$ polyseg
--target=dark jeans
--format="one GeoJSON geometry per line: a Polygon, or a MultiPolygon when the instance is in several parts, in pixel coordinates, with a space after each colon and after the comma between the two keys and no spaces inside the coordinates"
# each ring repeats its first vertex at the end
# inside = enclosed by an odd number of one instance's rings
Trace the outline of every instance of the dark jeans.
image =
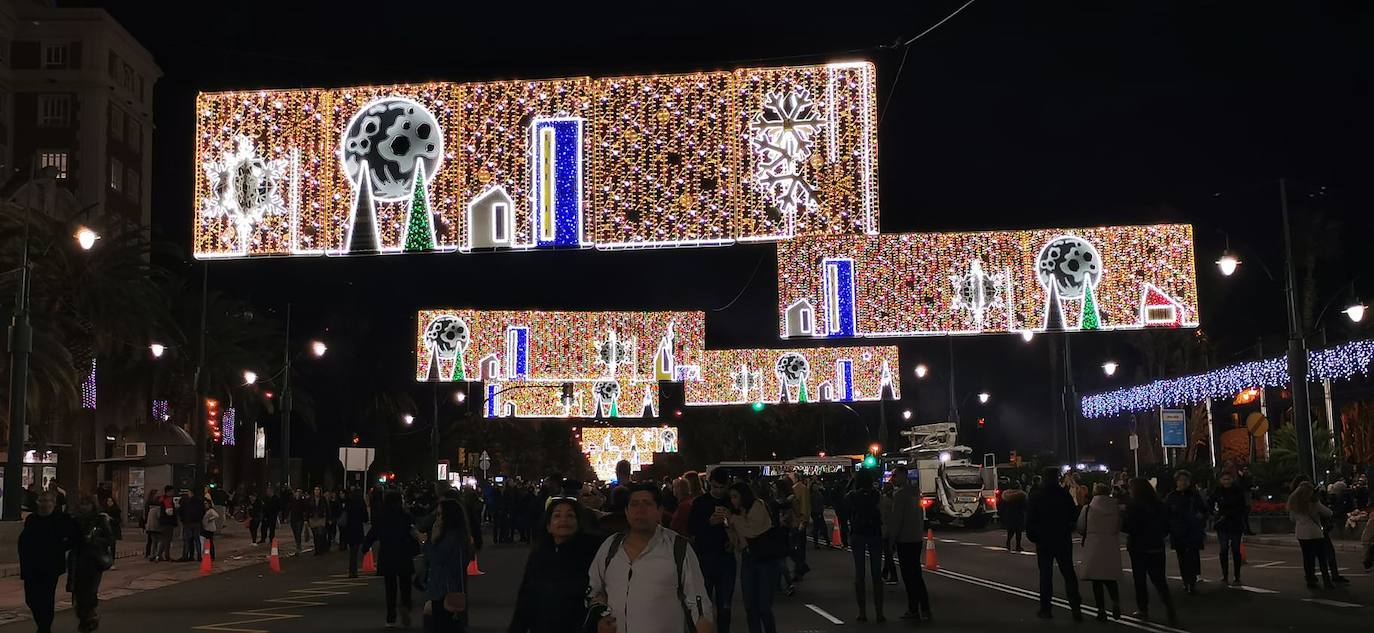
{"type": "Polygon", "coordinates": [[[1302,561],[1305,577],[1309,581],[1316,581],[1315,569],[1319,563],[1323,580],[1329,581],[1331,576],[1325,551],[1325,544],[1324,539],[1299,539],[1302,557],[1302,561]]]}
{"type": "Polygon", "coordinates": [[[1105,612],[1106,606],[1104,603],[1104,588],[1110,598],[1114,612],[1119,612],[1120,599],[1119,598],[1119,587],[1117,581],[1093,580],[1091,582],[1096,606],[1099,612],[1105,612]]]}
{"type": "Polygon", "coordinates": [[[50,633],[54,617],[55,603],[55,594],[59,576],[39,576],[31,574],[23,580],[25,603],[31,611],[38,633],[50,633]]]}
{"type": "Polygon", "coordinates": [[[296,548],[295,550],[296,554],[300,554],[302,550],[302,534],[304,525],[301,523],[292,522],[290,525],[293,533],[296,548]]]}
{"type": "Polygon", "coordinates": [[[275,518],[265,518],[258,521],[257,530],[257,541],[270,543],[271,539],[275,538],[275,533],[276,523],[275,518]]]}
{"type": "Polygon", "coordinates": [[[255,543],[259,541],[258,536],[259,528],[261,521],[255,517],[251,517],[249,523],[249,527],[250,539],[255,543]]]}
{"type": "Polygon", "coordinates": [[[444,610],[442,600],[430,601],[432,613],[429,630],[433,633],[464,633],[467,629],[467,617],[466,612],[460,613],[454,613],[444,610]]]}
{"type": "Polygon", "coordinates": [[[1180,575],[1185,586],[1195,585],[1201,572],[1201,561],[1200,550],[1192,547],[1183,547],[1175,549],[1180,571],[1180,575]]]}
{"type": "Polygon", "coordinates": [[[806,543],[807,539],[805,527],[791,530],[792,546],[792,559],[794,563],[794,571],[797,578],[799,578],[809,570],[809,566],[806,561],[807,553],[806,543]]]}
{"type": "Polygon", "coordinates": [[[875,535],[851,534],[850,539],[854,564],[855,584],[856,599],[862,610],[865,606],[865,554],[868,560],[868,571],[871,576],[874,593],[875,606],[880,614],[882,612],[883,600],[883,585],[881,576],[882,556],[882,547],[881,538],[875,535]]]}
{"type": "Polygon", "coordinates": [[[776,633],[777,627],[773,611],[773,597],[780,573],[781,559],[771,560],[756,560],[746,552],[742,559],[740,575],[746,614],[746,622],[750,633],[776,633]]]}
{"type": "Polygon", "coordinates": [[[198,522],[193,524],[187,523],[182,525],[183,549],[183,553],[182,558],[199,560],[201,556],[200,547],[200,524],[198,522]]]}
{"type": "Polygon", "coordinates": [[[159,532],[145,532],[146,536],[145,553],[145,558],[151,558],[154,554],[159,538],[159,532]]]}
{"type": "Polygon", "coordinates": [[[842,545],[845,547],[850,547],[850,524],[848,515],[837,512],[836,515],[836,520],[838,524],[842,545]]]}
{"type": "Polygon", "coordinates": [[[78,619],[78,632],[83,633],[88,633],[97,629],[99,624],[99,617],[97,612],[98,594],[103,572],[89,569],[75,571],[71,577],[72,585],[72,603],[78,619]]]}
{"type": "Polygon", "coordinates": [[[729,633],[731,609],[736,581],[736,559],[733,553],[720,552],[700,557],[704,586],[716,610],[716,629],[718,633],[729,633]]]}
{"type": "Polygon", "coordinates": [[[203,530],[200,533],[201,538],[204,539],[205,544],[203,547],[208,548],[210,557],[212,561],[216,559],[215,548],[214,543],[215,533],[203,530]]]}
{"type": "Polygon", "coordinates": [[[317,556],[323,555],[330,548],[326,534],[326,529],[323,527],[311,527],[312,537],[314,544],[314,554],[317,556]]]}
{"type": "Polygon", "coordinates": [[[811,518],[812,528],[811,532],[817,547],[822,543],[832,546],[831,539],[831,534],[828,528],[828,524],[823,514],[813,514],[811,518]]]}
{"type": "Polygon", "coordinates": [[[1015,528],[1006,528],[1006,549],[1011,550],[1013,538],[1015,539],[1016,547],[1017,551],[1022,549],[1022,541],[1023,529],[1019,527],[1015,528]]]}
{"type": "Polygon", "coordinates": [[[896,566],[894,562],[894,554],[895,548],[890,541],[884,543],[883,548],[884,556],[882,570],[882,575],[885,580],[889,580],[895,582],[897,578],[896,566]]]}
{"type": "Polygon", "coordinates": [[[1128,552],[1131,563],[1137,609],[1142,612],[1147,612],[1149,601],[1147,585],[1147,578],[1154,586],[1169,613],[1173,613],[1173,605],[1165,575],[1165,555],[1163,551],[1152,552],[1132,550],[1128,552]]]}
{"type": "Polygon", "coordinates": [[[397,615],[397,595],[399,589],[400,599],[400,606],[404,611],[409,612],[412,605],[411,594],[412,570],[407,566],[401,569],[389,569],[383,573],[386,599],[386,623],[395,623],[397,615]]]}
{"type": "Polygon", "coordinates": [[[1323,549],[1325,557],[1329,564],[1330,571],[1332,578],[1340,578],[1339,567],[1333,543],[1328,533],[1323,540],[1323,549]]]}
{"type": "Polygon", "coordinates": [[[1081,597],[1073,561],[1071,541],[1067,541],[1057,547],[1038,544],[1036,553],[1039,572],[1039,589],[1040,607],[1042,612],[1050,612],[1053,594],[1053,568],[1057,564],[1063,579],[1072,611],[1076,613],[1081,611],[1081,597]]]}
{"type": "Polygon", "coordinates": [[[1234,561],[1234,576],[1238,581],[1241,576],[1242,557],[1240,552],[1242,533],[1220,530],[1216,532],[1219,546],[1221,570],[1223,578],[1227,577],[1229,572],[1229,559],[1234,561]]]}
{"type": "Polygon", "coordinates": [[[349,577],[356,577],[359,558],[360,543],[351,543],[347,545],[349,558],[349,577]]]}
{"type": "Polygon", "coordinates": [[[930,614],[930,607],[929,598],[922,572],[922,556],[924,549],[924,541],[899,543],[894,546],[900,565],[900,572],[907,596],[907,612],[912,613],[919,613],[930,614]]]}

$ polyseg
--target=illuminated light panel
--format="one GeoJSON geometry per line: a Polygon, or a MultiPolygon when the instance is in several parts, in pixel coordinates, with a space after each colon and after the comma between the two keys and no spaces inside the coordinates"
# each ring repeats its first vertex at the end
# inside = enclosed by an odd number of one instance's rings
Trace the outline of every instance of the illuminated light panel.
{"type": "Polygon", "coordinates": [[[428,227],[414,220],[414,183],[421,179],[434,219],[435,251],[468,251],[469,205],[497,187],[509,198],[507,236],[496,248],[593,247],[604,249],[725,245],[740,241],[776,241],[798,236],[876,234],[878,230],[875,81],[873,64],[865,62],[757,68],[683,74],[472,83],[432,83],[317,89],[200,93],[196,101],[194,254],[198,259],[348,253],[354,218],[371,225],[360,245],[383,253],[426,251],[428,227]],[[551,165],[544,161],[543,131],[552,130],[551,165]],[[553,232],[539,218],[552,195],[553,232]],[[435,143],[420,143],[419,123],[428,124],[435,143]],[[408,129],[392,124],[404,119],[417,124],[408,129]],[[405,250],[408,234],[419,241],[405,250]],[[242,174],[244,186],[229,186],[242,174]],[[372,116],[379,127],[367,131],[372,116]]]}
{"type": "Polygon", "coordinates": [[[97,393],[96,360],[92,358],[90,370],[81,385],[82,408],[89,410],[96,410],[97,406],[97,393]]]}
{"type": "Polygon", "coordinates": [[[220,424],[220,430],[222,435],[221,440],[222,445],[227,446],[235,445],[235,430],[236,414],[234,408],[230,407],[223,411],[220,424]]]}
{"type": "Polygon", "coordinates": [[[168,400],[153,400],[151,406],[151,414],[153,422],[165,422],[170,419],[169,404],[168,400]]]}
{"type": "Polygon", "coordinates": [[[921,233],[797,238],[778,243],[780,335],[784,338],[922,336],[1092,329],[1109,330],[1151,327],[1197,327],[1199,321],[1192,226],[1160,225],[954,233],[921,233]],[[848,292],[835,262],[852,260],[853,283],[848,292]],[[852,335],[843,333],[851,317],[855,326],[852,335]]]}
{"type": "MultiPolygon", "coordinates": [[[[1243,362],[1203,373],[1170,379],[1158,380],[1140,385],[1084,396],[1081,401],[1082,414],[1088,418],[1103,418],[1138,411],[1197,404],[1209,398],[1231,399],[1236,394],[1255,387],[1268,388],[1288,386],[1290,382],[1286,357],[1276,357],[1257,361],[1243,362]]],[[[1349,379],[1357,374],[1368,375],[1374,358],[1374,340],[1360,340],[1324,349],[1308,351],[1309,376],[1312,382],[1349,379]]]]}
{"type": "Polygon", "coordinates": [[[819,402],[824,395],[831,399],[849,401],[877,401],[885,390],[889,399],[900,398],[898,379],[890,367],[898,367],[898,349],[894,346],[788,349],[705,350],[699,379],[685,382],[685,401],[688,406],[751,404],[757,402],[819,402]],[[805,362],[796,362],[797,355],[805,362]]]}
{"type": "Polygon", "coordinates": [[[637,472],[642,468],[652,464],[656,453],[678,453],[678,427],[665,426],[660,427],[584,427],[580,429],[580,445],[582,452],[586,454],[598,478],[604,481],[613,481],[616,476],[616,464],[622,460],[629,461],[632,472],[637,472]]]}
{"type": "MultiPolygon", "coordinates": [[[[415,344],[417,381],[482,380],[491,383],[522,380],[537,381],[590,381],[608,378],[620,380],[656,381],[666,338],[672,365],[698,365],[705,340],[703,312],[570,312],[441,310],[419,311],[415,344]],[[494,359],[499,376],[472,370],[487,365],[487,358],[494,359]],[[467,368],[462,378],[457,377],[459,367],[467,368]]],[[[527,397],[518,390],[499,395],[502,401],[527,397]]],[[[626,388],[625,394],[638,393],[626,388]]]]}
{"type": "Polygon", "coordinates": [[[652,418],[658,416],[658,382],[651,376],[639,379],[523,380],[487,382],[485,392],[496,395],[498,406],[487,408],[488,417],[541,418],[597,418],[604,419],[629,418],[652,418]],[[573,383],[573,400],[567,404],[562,401],[562,385],[566,382],[573,383]]]}

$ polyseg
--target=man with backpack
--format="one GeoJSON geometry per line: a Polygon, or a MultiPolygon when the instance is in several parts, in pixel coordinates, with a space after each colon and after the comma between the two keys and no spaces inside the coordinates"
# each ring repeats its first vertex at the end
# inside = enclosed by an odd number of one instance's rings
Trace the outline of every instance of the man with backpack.
{"type": "Polygon", "coordinates": [[[715,633],[713,604],[706,590],[698,560],[687,538],[661,526],[662,508],[661,491],[654,485],[634,484],[630,486],[630,498],[626,511],[628,530],[611,536],[600,547],[589,570],[589,594],[608,611],[596,627],[600,633],[633,631],[637,633],[715,633]]]}

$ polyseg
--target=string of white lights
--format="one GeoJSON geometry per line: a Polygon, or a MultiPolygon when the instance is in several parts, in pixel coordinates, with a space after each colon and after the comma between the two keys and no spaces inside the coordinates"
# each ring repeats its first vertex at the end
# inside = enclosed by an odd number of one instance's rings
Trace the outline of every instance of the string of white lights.
{"type": "MultiPolygon", "coordinates": [[[[1084,396],[1081,402],[1082,413],[1087,418],[1102,418],[1137,411],[1197,404],[1209,398],[1229,398],[1246,389],[1254,387],[1270,388],[1286,386],[1290,382],[1285,356],[1231,365],[1204,373],[1169,379],[1158,380],[1140,385],[1084,396]]],[[[1328,348],[1308,351],[1309,378],[1313,381],[1349,379],[1357,374],[1368,375],[1374,356],[1374,340],[1360,340],[1328,348]]]]}

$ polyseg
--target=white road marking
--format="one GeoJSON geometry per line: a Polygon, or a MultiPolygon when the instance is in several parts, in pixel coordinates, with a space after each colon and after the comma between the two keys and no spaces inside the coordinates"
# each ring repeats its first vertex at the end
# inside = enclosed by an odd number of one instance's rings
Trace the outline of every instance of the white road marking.
{"type": "MultiPolygon", "coordinates": [[[[974,585],[1033,600],[1039,600],[1038,592],[978,577],[942,569],[927,572],[974,585]]],[[[1119,624],[1146,631],[1163,631],[1167,633],[1187,633],[1183,630],[1152,622],[1140,620],[1126,616],[1116,620],[1112,620],[1119,624]]],[[[1070,609],[1070,604],[1064,599],[1055,596],[1052,600],[1053,605],[1066,610],[1070,609]]],[[[1081,608],[1087,618],[1096,615],[1097,609],[1083,604],[1081,608]]]]}
{"type": "Polygon", "coordinates": [[[838,618],[826,611],[816,605],[807,603],[805,606],[822,617],[834,624],[841,625],[845,623],[838,618]]]}
{"type": "Polygon", "coordinates": [[[1312,603],[1335,607],[1352,608],[1362,607],[1363,605],[1359,604],[1334,600],[1314,598],[1303,598],[1302,601],[1312,603]]]}
{"type": "Polygon", "coordinates": [[[1254,593],[1265,594],[1277,594],[1277,591],[1256,587],[1249,585],[1244,584],[1232,588],[1234,588],[1254,593]]]}
{"type": "Polygon", "coordinates": [[[983,546],[985,550],[998,551],[1005,551],[1005,548],[1001,547],[991,546],[983,546]]]}

